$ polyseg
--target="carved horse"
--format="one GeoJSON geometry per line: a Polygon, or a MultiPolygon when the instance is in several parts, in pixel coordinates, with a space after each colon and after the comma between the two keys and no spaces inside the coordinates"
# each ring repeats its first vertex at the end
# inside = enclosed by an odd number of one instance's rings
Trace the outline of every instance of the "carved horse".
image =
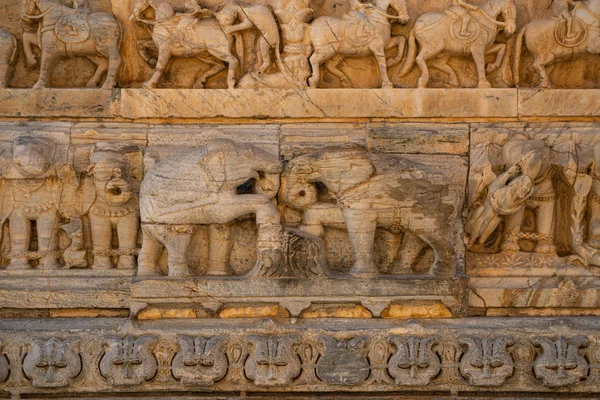
{"type": "Polygon", "coordinates": [[[540,86],[547,89],[552,85],[548,76],[546,67],[558,61],[571,58],[582,53],[600,54],[600,0],[589,0],[578,3],[573,11],[574,24],[576,28],[576,34],[574,38],[569,38],[561,34],[562,23],[556,18],[541,19],[533,21],[523,28],[517,37],[514,64],[514,74],[515,84],[519,86],[520,78],[519,74],[523,42],[534,58],[533,65],[541,80],[540,86]]]}
{"type": "MultiPolygon", "coordinates": [[[[364,38],[352,33],[351,22],[344,18],[329,16],[320,17],[314,20],[308,29],[307,34],[314,49],[310,59],[312,75],[309,79],[309,86],[316,89],[320,79],[320,67],[324,62],[327,69],[342,80],[342,86],[349,86],[350,79],[336,67],[343,60],[342,56],[361,57],[373,54],[378,62],[383,88],[389,88],[393,87],[387,72],[387,61],[385,55],[385,50],[398,42],[391,38],[391,28],[390,19],[394,19],[404,24],[410,21],[405,0],[376,0],[374,5],[366,5],[364,16],[364,23],[373,27],[373,33],[364,38]],[[394,16],[387,13],[390,6],[399,16],[394,16]]],[[[399,46],[399,53],[403,52],[404,45],[399,46]]],[[[396,58],[400,58],[403,54],[398,54],[396,58]]]]}
{"type": "Polygon", "coordinates": [[[419,17],[409,37],[409,48],[407,58],[400,73],[401,77],[409,73],[416,63],[421,71],[421,76],[418,82],[418,87],[423,88],[427,87],[430,76],[427,63],[430,59],[435,67],[448,74],[450,86],[459,86],[458,78],[455,71],[448,64],[450,57],[470,54],[473,58],[477,71],[479,88],[491,88],[485,72],[492,72],[500,67],[506,50],[506,44],[500,43],[495,43],[499,30],[503,29],[506,36],[514,34],[516,30],[516,8],[514,0],[488,0],[480,5],[478,10],[470,11],[472,18],[471,24],[475,24],[477,30],[467,38],[463,38],[455,29],[460,29],[461,20],[460,13],[454,13],[452,8],[446,12],[435,12],[427,13],[419,17]],[[486,67],[485,57],[489,54],[497,54],[496,61],[486,67]],[[417,40],[421,48],[417,56],[417,40]],[[502,16],[503,22],[498,20],[498,16],[502,16]]]}
{"type": "MultiPolygon", "coordinates": [[[[102,89],[110,89],[114,87],[117,73],[121,63],[121,57],[119,53],[119,47],[121,35],[121,28],[115,17],[109,13],[103,12],[90,12],[86,10],[76,10],[65,6],[58,0],[26,0],[22,18],[26,21],[39,21],[38,33],[41,50],[41,57],[40,76],[33,88],[48,87],[51,70],[56,62],[62,57],[85,56],[98,66],[92,78],[87,82],[87,87],[94,87],[98,85],[102,76],[106,71],[106,77],[102,89]]],[[[25,41],[25,53],[31,55],[30,41],[25,41]]]]}
{"type": "Polygon", "coordinates": [[[179,57],[195,58],[213,66],[197,78],[195,87],[202,87],[207,78],[220,72],[224,67],[220,60],[228,63],[228,74],[227,81],[229,89],[233,89],[235,85],[235,74],[240,62],[232,53],[229,39],[222,28],[214,17],[199,19],[189,28],[179,33],[183,36],[183,45],[177,43],[176,34],[181,18],[192,18],[188,15],[176,14],[172,7],[168,2],[161,0],[140,0],[136,3],[131,19],[152,27],[152,39],[158,50],[158,57],[153,75],[143,86],[147,88],[153,88],[158,85],[172,56],[179,57]],[[144,18],[144,13],[151,8],[155,11],[156,19],[152,20],[144,18]]]}

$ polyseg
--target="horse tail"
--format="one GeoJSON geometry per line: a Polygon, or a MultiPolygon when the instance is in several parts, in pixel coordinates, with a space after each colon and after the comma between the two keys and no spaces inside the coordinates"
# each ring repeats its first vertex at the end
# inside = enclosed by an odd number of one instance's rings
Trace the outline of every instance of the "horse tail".
{"type": "Polygon", "coordinates": [[[403,77],[409,73],[413,68],[415,64],[417,53],[417,48],[415,36],[413,28],[410,33],[408,41],[409,46],[408,51],[405,62],[399,74],[399,77],[403,77]]]}
{"type": "Polygon", "coordinates": [[[11,39],[13,43],[13,50],[11,56],[9,60],[9,65],[13,64],[16,60],[18,49],[18,42],[15,36],[11,34],[11,39]]]}
{"type": "Polygon", "coordinates": [[[515,87],[518,87],[520,82],[520,71],[521,55],[523,48],[523,43],[525,34],[527,30],[527,26],[525,26],[518,35],[516,39],[515,47],[515,51],[513,71],[513,75],[514,79],[515,87]]]}

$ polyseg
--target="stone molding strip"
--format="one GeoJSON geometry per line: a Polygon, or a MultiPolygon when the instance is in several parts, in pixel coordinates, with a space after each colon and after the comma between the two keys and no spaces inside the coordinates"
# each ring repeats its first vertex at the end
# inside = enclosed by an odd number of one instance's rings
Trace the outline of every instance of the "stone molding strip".
{"type": "Polygon", "coordinates": [[[316,118],[395,118],[402,119],[443,118],[504,119],[561,117],[578,118],[594,118],[600,116],[600,90],[586,89],[543,90],[539,89],[384,89],[256,90],[244,89],[224,90],[159,89],[155,90],[135,89],[96,90],[92,89],[1,89],[0,94],[0,117],[17,118],[35,117],[94,118],[122,118],[127,120],[184,118],[195,119],[220,118],[316,118]]]}

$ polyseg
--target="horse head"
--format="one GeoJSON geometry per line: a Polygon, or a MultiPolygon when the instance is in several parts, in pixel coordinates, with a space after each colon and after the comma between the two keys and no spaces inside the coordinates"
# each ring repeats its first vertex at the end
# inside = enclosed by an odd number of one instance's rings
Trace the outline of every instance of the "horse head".
{"type": "Polygon", "coordinates": [[[402,24],[405,24],[409,22],[410,18],[408,11],[406,0],[391,0],[389,7],[390,7],[397,13],[398,17],[398,22],[402,24]]]}
{"type": "Polygon", "coordinates": [[[151,24],[151,25],[162,20],[170,18],[174,16],[175,12],[170,4],[163,0],[138,0],[135,4],[134,9],[130,17],[131,22],[134,20],[142,23],[151,24]],[[153,21],[144,17],[144,13],[151,8],[154,12],[155,17],[153,21]]]}

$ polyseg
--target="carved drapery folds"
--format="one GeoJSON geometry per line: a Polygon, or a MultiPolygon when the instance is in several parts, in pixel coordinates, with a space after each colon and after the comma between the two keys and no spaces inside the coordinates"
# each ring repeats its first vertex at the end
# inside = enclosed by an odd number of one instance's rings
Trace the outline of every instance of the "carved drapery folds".
{"type": "Polygon", "coordinates": [[[0,87],[7,87],[11,70],[16,65],[21,75],[23,66],[17,63],[17,41],[22,40],[25,60],[28,66],[40,64],[35,88],[52,86],[51,75],[58,69],[61,82],[58,86],[70,85],[62,61],[84,56],[92,65],[85,64],[91,75],[79,81],[90,87],[113,88],[120,70],[121,86],[139,87],[141,74],[131,74],[126,66],[136,62],[122,59],[136,57],[155,70],[143,84],[147,88],[176,84],[197,88],[214,85],[230,88],[299,88],[371,86],[386,88],[413,86],[424,88],[432,81],[431,67],[441,71],[442,77],[434,77],[435,86],[465,87],[475,85],[480,88],[521,86],[525,83],[550,88],[556,80],[560,86],[588,86],[582,66],[570,61],[572,57],[600,53],[600,1],[556,2],[563,7],[547,7],[530,0],[488,0],[471,4],[467,1],[438,2],[436,8],[404,0],[349,1],[345,7],[329,7],[327,2],[313,2],[306,0],[282,0],[252,3],[229,1],[216,4],[190,1],[181,9],[179,3],[166,0],[139,0],[119,9],[118,18],[110,13],[110,3],[94,4],[92,9],[88,2],[62,2],[58,0],[25,0],[14,17],[21,19],[23,28],[13,24],[0,31],[0,87]],[[198,60],[202,63],[200,68],[183,63],[174,70],[186,78],[164,76],[172,59],[198,60]],[[568,61],[575,65],[580,80],[551,72],[560,61],[568,61]],[[133,42],[136,51],[122,50],[120,45],[124,40],[133,42]],[[447,62],[453,57],[462,58],[460,66],[447,62]],[[465,61],[474,63],[475,68],[468,67],[465,61]],[[364,77],[363,67],[370,72],[364,77]]]}

